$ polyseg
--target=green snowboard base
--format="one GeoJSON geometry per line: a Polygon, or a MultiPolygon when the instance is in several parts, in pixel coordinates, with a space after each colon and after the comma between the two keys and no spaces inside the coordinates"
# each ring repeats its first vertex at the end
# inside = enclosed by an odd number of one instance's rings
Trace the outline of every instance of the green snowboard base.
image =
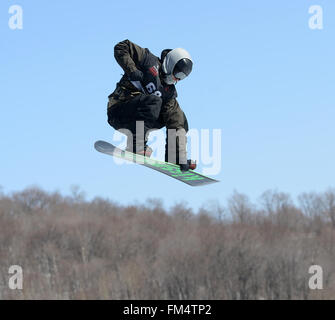
{"type": "Polygon", "coordinates": [[[107,142],[103,141],[97,141],[94,146],[97,151],[139,164],[147,167],[167,175],[191,186],[201,186],[214,183],[219,182],[219,181],[200,174],[192,170],[185,172],[181,171],[178,165],[153,159],[122,150],[107,142]]]}

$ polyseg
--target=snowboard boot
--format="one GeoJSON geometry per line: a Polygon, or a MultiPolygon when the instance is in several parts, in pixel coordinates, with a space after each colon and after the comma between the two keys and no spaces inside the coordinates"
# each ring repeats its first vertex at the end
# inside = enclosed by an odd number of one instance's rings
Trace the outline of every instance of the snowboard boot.
{"type": "Polygon", "coordinates": [[[131,144],[131,141],[128,137],[127,145],[125,150],[133,153],[141,155],[146,157],[150,157],[151,156],[153,151],[146,143],[146,141],[144,142],[144,146],[143,148],[143,143],[140,145],[136,146],[136,140],[133,140],[131,144]],[[139,151],[135,150],[139,148],[139,151]]]}
{"type": "Polygon", "coordinates": [[[150,157],[151,156],[153,151],[152,148],[148,147],[150,146],[145,145],[143,150],[138,151],[135,153],[143,156],[148,157],[150,157]]]}
{"type": "Polygon", "coordinates": [[[187,160],[187,163],[185,164],[179,164],[181,172],[185,172],[189,170],[195,170],[197,165],[196,166],[196,161],[191,160],[187,160]]]}

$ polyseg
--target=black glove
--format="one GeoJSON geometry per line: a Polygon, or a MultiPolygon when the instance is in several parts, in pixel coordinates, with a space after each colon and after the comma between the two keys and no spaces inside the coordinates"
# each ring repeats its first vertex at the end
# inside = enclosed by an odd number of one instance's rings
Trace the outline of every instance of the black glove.
{"type": "Polygon", "coordinates": [[[189,170],[195,170],[196,168],[196,162],[191,160],[187,160],[187,163],[185,164],[179,164],[181,172],[185,172],[189,170]]]}
{"type": "Polygon", "coordinates": [[[136,70],[130,73],[128,77],[129,77],[129,80],[134,81],[142,81],[144,76],[142,71],[141,71],[137,69],[136,70]]]}

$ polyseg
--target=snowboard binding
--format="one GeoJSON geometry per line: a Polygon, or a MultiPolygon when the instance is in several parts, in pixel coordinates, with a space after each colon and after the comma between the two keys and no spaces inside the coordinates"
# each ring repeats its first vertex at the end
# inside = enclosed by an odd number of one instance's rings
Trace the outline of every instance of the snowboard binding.
{"type": "Polygon", "coordinates": [[[191,160],[187,160],[187,163],[185,164],[179,164],[181,172],[185,172],[189,170],[195,170],[197,165],[196,162],[196,161],[191,160]]]}

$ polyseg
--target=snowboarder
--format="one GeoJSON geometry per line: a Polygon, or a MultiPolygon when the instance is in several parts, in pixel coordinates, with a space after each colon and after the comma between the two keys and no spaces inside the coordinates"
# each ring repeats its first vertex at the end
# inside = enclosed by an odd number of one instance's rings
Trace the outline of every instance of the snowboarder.
{"type": "Polygon", "coordinates": [[[193,161],[187,160],[186,141],[186,134],[188,130],[188,122],[176,99],[177,95],[175,84],[189,75],[192,71],[193,63],[191,56],[185,49],[180,48],[163,50],[159,59],[146,48],[142,48],[127,39],[115,45],[114,54],[116,60],[125,73],[117,84],[115,90],[109,97],[107,109],[108,123],[117,130],[126,129],[132,134],[128,137],[126,150],[149,157],[152,153],[152,149],[147,144],[149,131],[166,127],[167,131],[165,150],[165,160],[179,165],[182,171],[194,170],[196,165],[193,161]],[[142,123],[143,127],[141,131],[138,123],[142,123]]]}

